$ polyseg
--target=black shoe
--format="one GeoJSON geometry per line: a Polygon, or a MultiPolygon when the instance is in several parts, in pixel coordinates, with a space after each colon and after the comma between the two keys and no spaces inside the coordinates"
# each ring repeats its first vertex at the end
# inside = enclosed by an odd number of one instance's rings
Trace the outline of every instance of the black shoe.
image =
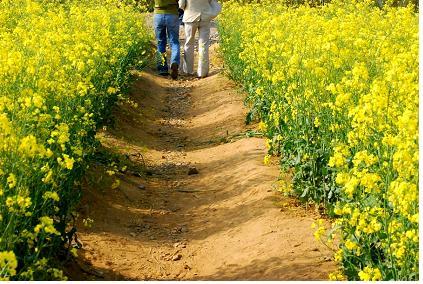
{"type": "Polygon", "coordinates": [[[174,63],[172,63],[171,68],[171,74],[170,74],[172,79],[176,80],[178,77],[178,71],[179,67],[178,64],[174,63]]]}
{"type": "Polygon", "coordinates": [[[161,76],[164,76],[165,77],[169,75],[169,72],[165,71],[164,71],[157,73],[161,76]]]}

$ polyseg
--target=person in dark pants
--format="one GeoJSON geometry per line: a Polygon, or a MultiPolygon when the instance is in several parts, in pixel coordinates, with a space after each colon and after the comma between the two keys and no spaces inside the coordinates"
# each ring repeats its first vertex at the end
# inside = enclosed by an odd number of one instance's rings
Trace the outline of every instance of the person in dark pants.
{"type": "Polygon", "coordinates": [[[173,79],[177,79],[180,62],[180,53],[179,30],[179,25],[178,0],[155,0],[154,17],[154,27],[158,51],[157,68],[159,74],[165,76],[169,75],[169,70],[166,53],[167,42],[169,39],[169,43],[171,51],[171,60],[170,74],[173,79]]]}

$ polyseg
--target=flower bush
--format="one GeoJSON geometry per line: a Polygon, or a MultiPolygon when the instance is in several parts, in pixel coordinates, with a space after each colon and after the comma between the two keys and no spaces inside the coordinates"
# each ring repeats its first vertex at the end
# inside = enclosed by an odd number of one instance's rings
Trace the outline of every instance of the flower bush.
{"type": "Polygon", "coordinates": [[[418,280],[418,42],[418,17],[413,6],[401,7],[385,6],[382,10],[371,1],[335,1],[317,8],[306,5],[291,7],[280,4],[265,5],[261,4],[242,5],[228,2],[219,20],[219,28],[222,39],[221,52],[230,76],[242,84],[248,93],[247,103],[252,107],[247,120],[259,119],[262,131],[268,136],[269,153],[280,155],[283,169],[294,168],[293,193],[304,200],[325,204],[330,215],[335,217],[333,229],[328,235],[338,234],[340,242],[335,258],[340,264],[341,270],[331,275],[331,279],[372,280],[418,280]]]}
{"type": "Polygon", "coordinates": [[[127,6],[115,1],[59,1],[5,0],[0,2],[0,280],[17,279],[63,279],[61,271],[50,266],[54,251],[68,241],[66,231],[70,211],[78,200],[80,193],[76,186],[86,167],[85,160],[93,153],[96,144],[94,136],[97,128],[108,115],[119,93],[128,81],[128,69],[146,55],[151,35],[144,26],[144,17],[127,6]]]}

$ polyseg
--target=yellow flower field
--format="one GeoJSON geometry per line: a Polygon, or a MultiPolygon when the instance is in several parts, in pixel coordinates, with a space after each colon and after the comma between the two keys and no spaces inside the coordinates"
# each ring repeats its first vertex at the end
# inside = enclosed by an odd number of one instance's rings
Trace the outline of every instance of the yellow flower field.
{"type": "Polygon", "coordinates": [[[116,1],[68,1],[64,4],[58,4],[59,1],[6,0],[0,2],[0,280],[17,279],[62,279],[62,273],[51,266],[50,257],[53,251],[68,241],[65,230],[69,219],[69,214],[79,197],[78,182],[86,167],[85,161],[95,149],[96,142],[94,137],[96,129],[108,115],[117,98],[117,94],[125,87],[128,80],[128,71],[146,52],[150,38],[149,33],[144,26],[144,17],[125,5],[116,5],[116,1]]]}
{"type": "Polygon", "coordinates": [[[269,153],[280,155],[282,167],[295,169],[293,194],[305,200],[325,204],[334,220],[333,230],[328,232],[330,238],[337,234],[341,242],[334,258],[340,265],[340,271],[331,275],[330,279],[371,280],[417,280],[419,275],[418,268],[418,213],[418,17],[413,6],[378,8],[373,1],[335,1],[321,7],[300,6],[288,7],[282,4],[258,4],[242,5],[230,2],[224,5],[224,13],[219,19],[219,28],[222,38],[221,51],[232,78],[240,82],[249,93],[247,100],[251,108],[248,120],[261,120],[260,125],[269,140],[269,153]]]}

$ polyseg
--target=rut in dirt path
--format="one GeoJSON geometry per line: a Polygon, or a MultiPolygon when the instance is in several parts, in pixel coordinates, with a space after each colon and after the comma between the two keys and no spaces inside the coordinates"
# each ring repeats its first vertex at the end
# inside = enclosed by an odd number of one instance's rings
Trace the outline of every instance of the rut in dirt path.
{"type": "Polygon", "coordinates": [[[276,191],[279,169],[277,165],[263,166],[263,158],[266,153],[264,139],[249,137],[245,134],[254,128],[245,126],[246,110],[243,106],[243,96],[233,83],[220,74],[216,67],[209,78],[201,80],[183,78],[172,82],[149,71],[136,74],[138,79],[132,87],[131,97],[140,107],[136,109],[128,105],[119,106],[114,112],[116,121],[115,127],[101,133],[100,138],[105,148],[128,158],[144,171],[140,173],[129,171],[118,174],[122,185],[116,190],[107,189],[99,183],[105,173],[94,167],[91,174],[95,178],[85,184],[80,220],[88,217],[94,219],[94,224],[90,229],[79,224],[79,237],[83,244],[77,260],[78,267],[69,273],[74,280],[92,279],[117,280],[199,280],[308,280],[327,279],[328,273],[335,269],[330,259],[330,252],[314,240],[310,224],[319,216],[297,205],[293,200],[283,197],[276,191]]]}

